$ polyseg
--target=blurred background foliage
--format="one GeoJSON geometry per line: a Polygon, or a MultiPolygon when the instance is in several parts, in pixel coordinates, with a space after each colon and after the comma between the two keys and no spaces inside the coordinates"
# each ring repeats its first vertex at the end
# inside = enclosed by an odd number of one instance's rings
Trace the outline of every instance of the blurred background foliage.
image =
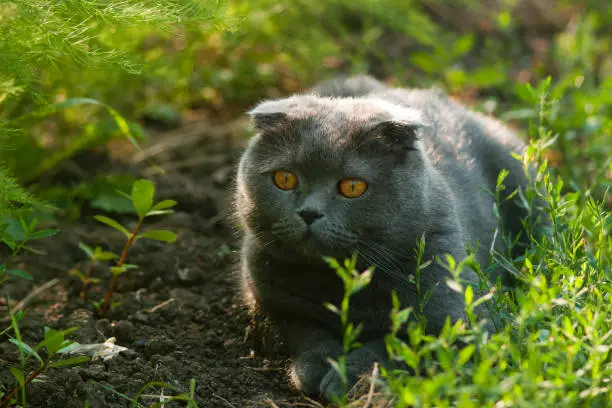
{"type": "Polygon", "coordinates": [[[600,199],[611,183],[612,107],[612,9],[603,1],[553,0],[332,0],[328,1],[222,0],[11,0],[0,3],[0,182],[11,187],[12,196],[0,188],[1,209],[33,200],[7,181],[12,177],[60,206],[78,196],[81,201],[104,200],[104,193],[130,180],[102,177],[87,185],[77,183],[67,189],[39,182],[58,165],[81,152],[102,148],[116,138],[145,139],[152,125],[176,126],[186,117],[202,115],[217,123],[233,119],[261,98],[276,97],[305,89],[317,81],[339,74],[368,72],[392,85],[428,87],[438,86],[480,110],[499,116],[525,134],[530,120],[539,119],[535,101],[522,84],[536,84],[551,75],[551,99],[542,123],[558,134],[558,141],[548,152],[549,159],[563,177],[569,189],[589,189],[600,199]]]}

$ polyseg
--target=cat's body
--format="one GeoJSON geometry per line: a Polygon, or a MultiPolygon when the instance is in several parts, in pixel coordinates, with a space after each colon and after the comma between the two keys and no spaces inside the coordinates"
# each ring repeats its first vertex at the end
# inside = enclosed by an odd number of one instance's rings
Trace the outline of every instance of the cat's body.
{"type": "MultiPolygon", "coordinates": [[[[312,93],[260,104],[250,113],[259,132],[250,142],[239,166],[236,199],[237,214],[245,233],[242,251],[242,287],[247,304],[270,318],[280,330],[293,357],[292,376],[298,387],[306,393],[320,393],[329,396],[340,391],[342,384],[326,360],[340,355],[342,335],[339,318],[324,307],[325,301],[338,305],[343,293],[342,282],[322,259],[322,255],[344,259],[358,251],[360,269],[376,264],[372,283],[351,298],[350,321],[365,325],[359,340],[365,346],[350,353],[348,359],[350,381],[369,369],[374,361],[386,362],[383,338],[390,328],[391,290],[397,291],[402,307],[419,307],[416,285],[407,279],[415,270],[415,248],[419,237],[425,236],[424,262],[449,252],[458,262],[467,256],[466,245],[477,248],[476,259],[486,269],[492,248],[504,251],[493,209],[495,200],[487,190],[494,191],[499,170],[509,169],[504,195],[525,187],[526,181],[520,162],[511,157],[511,152],[519,153],[524,145],[501,123],[466,109],[435,90],[388,89],[370,77],[360,77],[316,87],[312,93]],[[340,180],[350,180],[352,189],[366,187],[362,195],[348,199],[339,189],[340,180]],[[281,187],[274,184],[279,170],[281,187]]],[[[463,294],[454,292],[443,282],[450,274],[434,260],[421,274],[421,293],[433,291],[424,308],[428,332],[437,333],[449,315],[453,321],[464,317],[463,294]]],[[[523,213],[510,200],[500,209],[506,230],[517,235],[523,213]]],[[[475,272],[465,269],[461,278],[478,282],[475,272]]]]}

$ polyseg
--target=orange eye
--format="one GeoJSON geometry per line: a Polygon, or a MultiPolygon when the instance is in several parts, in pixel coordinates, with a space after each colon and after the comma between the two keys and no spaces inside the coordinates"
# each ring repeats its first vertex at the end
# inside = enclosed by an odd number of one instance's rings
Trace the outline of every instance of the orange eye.
{"type": "Polygon", "coordinates": [[[273,178],[274,182],[279,189],[285,190],[289,190],[293,189],[297,186],[298,182],[297,175],[290,171],[283,170],[279,170],[274,172],[273,178]]]}
{"type": "Polygon", "coordinates": [[[355,198],[359,197],[363,195],[367,189],[367,182],[359,179],[351,178],[340,180],[339,187],[340,193],[344,196],[348,198],[355,198]]]}

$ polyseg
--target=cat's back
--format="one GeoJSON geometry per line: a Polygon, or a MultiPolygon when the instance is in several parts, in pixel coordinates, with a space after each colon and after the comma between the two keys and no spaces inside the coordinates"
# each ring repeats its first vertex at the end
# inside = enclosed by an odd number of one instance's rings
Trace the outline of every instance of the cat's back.
{"type": "Polygon", "coordinates": [[[451,179],[457,178],[456,182],[463,182],[466,173],[483,180],[489,188],[494,187],[499,171],[504,168],[509,169],[517,176],[522,175],[521,163],[512,157],[512,153],[521,153],[525,145],[508,127],[498,120],[475,111],[452,99],[441,90],[435,88],[427,89],[403,89],[397,88],[374,94],[376,96],[400,105],[418,109],[423,113],[428,125],[423,131],[422,142],[433,165],[451,179]]]}

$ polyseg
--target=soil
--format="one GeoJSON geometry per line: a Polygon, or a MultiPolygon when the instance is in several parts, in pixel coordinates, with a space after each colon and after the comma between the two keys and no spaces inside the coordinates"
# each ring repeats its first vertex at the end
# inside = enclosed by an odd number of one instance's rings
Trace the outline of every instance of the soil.
{"type": "MultiPolygon", "coordinates": [[[[17,259],[18,266],[35,276],[33,282],[13,278],[0,287],[0,331],[8,326],[6,297],[9,293],[15,305],[25,299],[26,316],[20,321],[21,334],[26,344],[35,345],[43,339],[45,326],[56,329],[79,328],[70,338],[82,344],[101,343],[112,337],[127,349],[108,361],[97,360],[77,366],[52,369],[27,386],[28,408],[132,407],[132,399],[149,382],[164,382],[178,391],[156,386],[146,389],[135,406],[151,406],[166,396],[189,392],[191,379],[195,380],[195,397],[198,407],[278,407],[313,406],[314,402],[307,399],[291,388],[286,376],[287,357],[280,346],[262,354],[256,336],[246,336],[250,320],[238,294],[237,265],[238,237],[228,218],[228,203],[236,161],[245,142],[247,125],[244,120],[230,120],[218,111],[219,126],[193,115],[190,122],[172,131],[159,131],[149,125],[153,137],[143,151],[137,153],[124,143],[113,144],[110,150],[83,153],[41,178],[41,182],[70,184],[91,180],[97,174],[126,174],[153,179],[157,188],[157,199],[173,199],[179,202],[173,215],[153,220],[148,228],[167,228],[177,233],[179,239],[173,245],[144,240],[136,243],[129,253],[128,262],[139,267],[122,276],[114,300],[121,302],[105,317],[98,316],[93,306],[80,300],[81,281],[68,273],[76,265],[85,269],[85,256],[78,246],[79,241],[120,253],[124,243],[122,235],[93,220],[94,215],[102,212],[85,206],[77,223],[60,222],[61,233],[53,238],[37,241],[33,246],[47,255],[24,254],[17,259]],[[159,176],[151,163],[160,166],[166,173],[159,176]]],[[[18,365],[18,349],[3,336],[0,340],[0,394],[16,386],[8,367],[18,365]]],[[[97,266],[93,274],[103,282],[89,290],[89,299],[99,300],[105,292],[110,275],[107,267],[97,266]]],[[[407,55],[408,42],[383,37],[384,47],[399,55],[407,55]]],[[[449,24],[464,21],[443,7],[431,13],[442,15],[447,12],[449,24]]],[[[109,214],[131,228],[134,224],[134,217],[109,214]]],[[[164,407],[185,406],[184,402],[169,402],[164,407]]]]}
{"type": "MultiPolygon", "coordinates": [[[[303,406],[310,403],[290,387],[285,375],[286,358],[280,350],[260,356],[257,339],[246,335],[250,320],[237,291],[237,235],[228,218],[228,200],[236,159],[245,140],[245,123],[241,121],[215,126],[202,119],[175,130],[156,134],[143,152],[134,155],[134,150],[121,145],[110,149],[121,153],[110,156],[103,152],[82,154],[47,178],[56,182],[73,179],[75,173],[84,181],[99,172],[124,173],[149,177],[156,183],[157,199],[175,199],[179,203],[174,214],[154,220],[147,228],[167,228],[177,233],[178,239],[174,245],[145,240],[137,242],[129,252],[128,261],[139,268],[121,276],[114,300],[122,302],[104,317],[97,316],[95,308],[80,299],[81,282],[68,272],[74,266],[86,267],[85,255],[78,247],[79,241],[120,253],[124,243],[122,235],[93,220],[93,216],[101,211],[85,208],[78,223],[62,223],[59,236],[35,242],[36,249],[44,251],[46,256],[26,254],[18,258],[18,264],[35,276],[33,283],[13,278],[2,286],[2,299],[9,292],[15,305],[42,285],[50,285],[28,301],[20,327],[24,341],[33,346],[42,340],[45,326],[56,329],[79,328],[69,337],[81,344],[101,343],[112,337],[127,350],[106,361],[99,359],[77,366],[52,369],[27,386],[28,408],[129,407],[137,392],[149,382],[164,382],[182,393],[189,391],[191,379],[195,380],[195,399],[199,407],[303,406]],[[143,164],[152,161],[168,171],[164,176],[151,175],[151,166],[143,164]]],[[[17,348],[5,338],[0,339],[0,390],[6,392],[15,386],[9,367],[18,364],[17,348]]],[[[110,276],[107,266],[97,266],[93,274],[104,281],[89,290],[89,300],[102,299],[110,276]]],[[[137,402],[148,407],[175,392],[156,386],[146,390],[137,402]]],[[[131,227],[135,217],[109,214],[131,227]]],[[[0,304],[0,316],[7,316],[7,302],[0,304]]],[[[184,402],[171,402],[164,406],[185,406],[184,402]]],[[[2,329],[10,324],[5,321],[0,323],[2,329]]]]}

